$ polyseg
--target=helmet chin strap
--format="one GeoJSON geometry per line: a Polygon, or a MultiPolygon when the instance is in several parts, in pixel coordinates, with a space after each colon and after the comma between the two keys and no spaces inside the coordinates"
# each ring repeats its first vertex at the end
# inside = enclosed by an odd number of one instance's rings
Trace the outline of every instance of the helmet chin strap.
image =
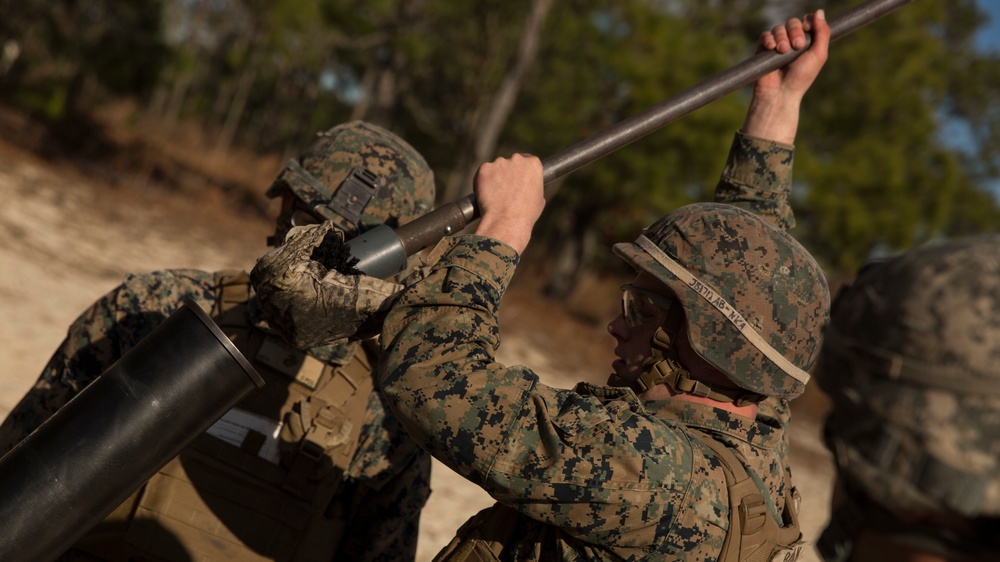
{"type": "Polygon", "coordinates": [[[681,307],[671,307],[664,322],[654,333],[651,343],[651,355],[643,361],[641,374],[633,381],[629,382],[615,374],[610,375],[607,385],[632,388],[638,396],[658,384],[664,384],[675,394],[688,394],[723,402],[735,402],[739,407],[757,402],[760,397],[754,393],[738,388],[717,388],[705,382],[694,379],[686,367],[680,361],[676,344],[677,338],[684,326],[684,315],[681,307]]]}

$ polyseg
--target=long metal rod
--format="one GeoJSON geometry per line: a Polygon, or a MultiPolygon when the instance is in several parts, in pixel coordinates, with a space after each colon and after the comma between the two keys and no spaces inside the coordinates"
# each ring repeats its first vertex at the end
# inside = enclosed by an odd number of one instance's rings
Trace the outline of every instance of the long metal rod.
{"type": "MultiPolygon", "coordinates": [[[[755,81],[761,77],[790,63],[802,53],[805,49],[788,51],[785,55],[772,51],[760,52],[746,60],[635,115],[605,129],[543,160],[545,184],[549,183],[585,165],[611,153],[722,97],[755,81]]],[[[830,20],[832,42],[880,18],[912,0],[870,0],[830,20]]]]}
{"type": "MultiPolygon", "coordinates": [[[[544,183],[548,184],[657,130],[707,104],[747,85],[770,72],[785,67],[805,50],[793,50],[784,54],[768,51],[761,52],[734,66],[643,111],[570,146],[543,160],[544,183]]],[[[406,255],[412,255],[435,244],[444,237],[457,232],[480,217],[473,193],[454,202],[446,204],[394,231],[406,255]]],[[[869,0],[829,20],[832,41],[839,39],[913,1],[909,0],[869,0]]],[[[358,240],[357,247],[365,242],[358,240]]],[[[356,246],[352,241],[352,252],[356,246]]]]}

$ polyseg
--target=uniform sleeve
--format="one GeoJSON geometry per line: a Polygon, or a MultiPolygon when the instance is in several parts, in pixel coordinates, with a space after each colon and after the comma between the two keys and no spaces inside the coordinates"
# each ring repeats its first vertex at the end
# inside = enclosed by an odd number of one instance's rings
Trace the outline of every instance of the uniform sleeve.
{"type": "Polygon", "coordinates": [[[0,427],[0,454],[6,453],[110,367],[126,352],[181,305],[182,299],[187,296],[202,298],[208,289],[200,272],[178,270],[126,276],[124,282],[96,301],[71,324],[64,339],[51,357],[34,385],[8,415],[0,427]]]}
{"type": "Polygon", "coordinates": [[[527,369],[507,368],[493,362],[500,340],[496,316],[501,296],[518,261],[517,253],[510,247],[487,238],[468,235],[450,247],[425,279],[409,288],[400,298],[383,325],[380,382],[387,402],[410,433],[435,456],[477,483],[481,483],[537,381],[537,377],[527,369]]]}
{"type": "Polygon", "coordinates": [[[416,556],[421,512],[430,494],[431,456],[416,444],[386,407],[379,392],[370,394],[369,403],[357,453],[352,461],[345,485],[354,486],[354,494],[340,494],[352,498],[347,525],[335,559],[361,562],[391,560],[414,560],[416,556]]]}
{"type": "Polygon", "coordinates": [[[758,214],[785,230],[795,227],[794,213],[788,201],[791,189],[793,154],[793,145],[753,137],[737,132],[731,147],[726,164],[715,192],[715,201],[734,205],[758,214]]]}
{"type": "MultiPolygon", "coordinates": [[[[789,230],[795,226],[794,212],[789,203],[791,187],[794,146],[751,136],[736,132],[726,163],[715,193],[715,201],[731,204],[758,214],[784,230],[789,230]]],[[[771,418],[785,429],[779,456],[780,461],[790,475],[788,419],[791,413],[786,402],[777,398],[768,398],[761,406],[758,417],[771,418]]]]}
{"type": "Polygon", "coordinates": [[[679,425],[649,417],[631,390],[584,385],[573,390],[556,389],[539,383],[537,375],[525,366],[504,366],[493,360],[500,341],[496,311],[519,258],[512,248],[485,237],[459,236],[428,276],[405,291],[384,323],[380,378],[385,399],[411,435],[438,459],[484,489],[497,500],[538,521],[549,524],[590,543],[624,547],[657,544],[668,534],[673,506],[680,504],[691,479],[692,445],[679,425]]]}

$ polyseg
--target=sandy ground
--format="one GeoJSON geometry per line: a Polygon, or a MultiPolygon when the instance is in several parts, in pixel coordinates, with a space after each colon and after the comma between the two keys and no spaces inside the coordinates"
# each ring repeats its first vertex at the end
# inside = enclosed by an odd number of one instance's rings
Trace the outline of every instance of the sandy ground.
{"type": "MultiPolygon", "coordinates": [[[[0,416],[4,416],[34,381],[70,323],[88,305],[119,282],[125,273],[176,267],[190,267],[208,270],[251,267],[256,256],[262,252],[269,225],[263,219],[250,219],[153,190],[115,188],[81,176],[0,142],[0,307],[6,320],[0,324],[3,364],[0,374],[0,416]]],[[[501,320],[505,338],[500,353],[501,362],[531,365],[550,385],[569,387],[579,380],[601,380],[610,362],[612,342],[602,326],[585,323],[563,309],[529,293],[513,291],[505,302],[501,320]]],[[[818,421],[825,406],[821,396],[809,395],[797,402],[792,440],[796,481],[804,497],[802,523],[806,538],[813,541],[825,521],[832,473],[829,455],[820,443],[818,421]]],[[[437,464],[432,475],[433,492],[422,519],[418,561],[428,561],[470,515],[493,503],[484,492],[437,464]]],[[[819,559],[809,548],[802,559],[812,562],[819,559]]]]}

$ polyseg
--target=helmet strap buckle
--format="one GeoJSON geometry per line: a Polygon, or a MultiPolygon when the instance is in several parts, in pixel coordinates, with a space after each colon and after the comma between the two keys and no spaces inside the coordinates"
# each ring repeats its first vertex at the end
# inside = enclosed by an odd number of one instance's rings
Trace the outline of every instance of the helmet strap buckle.
{"type": "Polygon", "coordinates": [[[739,406],[756,403],[764,397],[741,389],[715,388],[711,384],[693,378],[685,366],[681,363],[675,343],[679,332],[684,326],[683,310],[679,307],[672,307],[661,327],[656,330],[651,340],[651,355],[643,362],[641,374],[633,381],[628,382],[613,374],[609,379],[608,384],[614,386],[628,386],[638,395],[659,384],[664,384],[675,394],[687,394],[723,402],[735,402],[739,406]]]}

